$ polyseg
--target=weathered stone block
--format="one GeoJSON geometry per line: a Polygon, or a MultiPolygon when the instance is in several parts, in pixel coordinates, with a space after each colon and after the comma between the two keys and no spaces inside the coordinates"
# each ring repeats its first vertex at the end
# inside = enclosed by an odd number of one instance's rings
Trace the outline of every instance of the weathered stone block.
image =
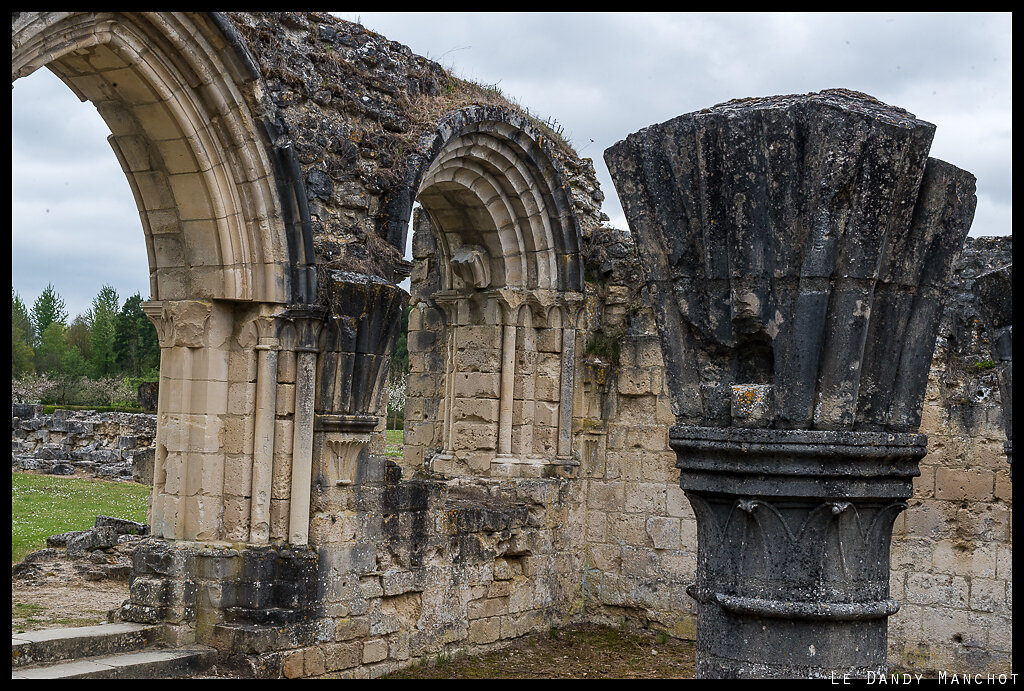
{"type": "Polygon", "coordinates": [[[994,491],[994,476],[993,471],[982,468],[957,469],[953,468],[938,468],[936,472],[935,496],[940,499],[954,500],[991,501],[994,491]]]}
{"type": "Polygon", "coordinates": [[[972,578],[970,582],[970,609],[982,612],[999,612],[1004,611],[1006,588],[1004,581],[981,578],[972,578]]]}
{"type": "Polygon", "coordinates": [[[385,639],[379,638],[366,641],[363,643],[362,658],[363,665],[381,661],[387,658],[388,654],[388,646],[385,639]]]}
{"type": "Polygon", "coordinates": [[[496,617],[472,620],[469,625],[469,632],[468,639],[470,643],[479,645],[491,643],[499,639],[501,631],[500,624],[500,619],[496,617]]]}
{"type": "Polygon", "coordinates": [[[326,671],[330,672],[349,669],[361,663],[362,645],[358,642],[353,643],[327,643],[322,646],[325,667],[326,671]]]}
{"type": "Polygon", "coordinates": [[[652,516],[647,519],[646,526],[647,533],[650,538],[653,545],[656,550],[672,549],[678,549],[680,544],[680,526],[679,519],[652,516]]]}

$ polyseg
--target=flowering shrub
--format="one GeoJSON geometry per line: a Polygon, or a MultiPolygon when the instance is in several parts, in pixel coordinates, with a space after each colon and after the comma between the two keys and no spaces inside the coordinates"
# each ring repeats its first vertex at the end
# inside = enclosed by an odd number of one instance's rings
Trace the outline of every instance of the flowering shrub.
{"type": "Polygon", "coordinates": [[[20,377],[12,378],[12,400],[17,403],[40,403],[45,395],[53,386],[53,382],[45,373],[37,375],[32,373],[28,373],[20,377]]]}
{"type": "Polygon", "coordinates": [[[404,421],[404,413],[406,401],[406,388],[408,375],[404,373],[398,374],[391,373],[389,376],[387,384],[388,405],[387,406],[387,428],[392,429],[396,428],[400,422],[404,421]]]}

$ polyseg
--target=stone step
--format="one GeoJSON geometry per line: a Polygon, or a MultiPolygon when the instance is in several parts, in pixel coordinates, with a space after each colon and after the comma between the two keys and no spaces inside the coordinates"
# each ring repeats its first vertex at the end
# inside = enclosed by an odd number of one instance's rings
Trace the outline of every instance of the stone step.
{"type": "Polygon", "coordinates": [[[51,663],[141,650],[157,642],[161,636],[161,626],[128,623],[110,623],[96,626],[52,629],[12,634],[12,668],[51,663]]]}
{"type": "Polygon", "coordinates": [[[92,678],[147,679],[185,677],[207,671],[216,661],[216,650],[205,646],[191,646],[182,648],[150,649],[113,655],[87,658],[45,666],[35,666],[16,669],[12,673],[12,679],[77,679],[92,678]]]}

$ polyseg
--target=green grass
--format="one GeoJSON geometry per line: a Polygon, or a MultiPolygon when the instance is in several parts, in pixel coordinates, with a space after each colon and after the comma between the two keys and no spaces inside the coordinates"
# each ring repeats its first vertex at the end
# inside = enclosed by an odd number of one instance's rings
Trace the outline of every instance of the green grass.
{"type": "Polygon", "coordinates": [[[404,433],[402,429],[390,430],[385,430],[386,442],[386,448],[385,453],[386,457],[401,457],[403,454],[403,437],[404,433]]]}
{"type": "Polygon", "coordinates": [[[83,530],[92,527],[97,515],[106,515],[145,523],[151,487],[137,483],[57,477],[12,471],[12,563],[20,561],[28,553],[44,547],[48,536],[74,530],[83,530]]]}
{"type": "Polygon", "coordinates": [[[42,413],[48,415],[53,413],[57,410],[86,411],[90,411],[98,413],[111,412],[143,413],[146,411],[141,407],[134,404],[130,404],[110,406],[96,405],[91,406],[87,405],[53,405],[44,405],[42,413]]]}

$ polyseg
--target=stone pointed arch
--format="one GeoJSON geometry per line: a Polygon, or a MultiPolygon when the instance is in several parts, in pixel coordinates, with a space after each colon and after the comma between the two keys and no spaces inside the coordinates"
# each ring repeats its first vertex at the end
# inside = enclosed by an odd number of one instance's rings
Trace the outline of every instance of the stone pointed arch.
{"type": "Polygon", "coordinates": [[[277,303],[306,302],[312,294],[312,248],[308,232],[292,221],[295,196],[288,181],[288,157],[279,155],[262,124],[253,114],[247,92],[259,74],[228,23],[212,13],[107,12],[93,13],[52,12],[16,14],[12,22],[12,82],[47,66],[83,100],[92,101],[111,131],[110,143],[128,179],[139,210],[148,248],[152,300],[221,299],[277,303]]]}

